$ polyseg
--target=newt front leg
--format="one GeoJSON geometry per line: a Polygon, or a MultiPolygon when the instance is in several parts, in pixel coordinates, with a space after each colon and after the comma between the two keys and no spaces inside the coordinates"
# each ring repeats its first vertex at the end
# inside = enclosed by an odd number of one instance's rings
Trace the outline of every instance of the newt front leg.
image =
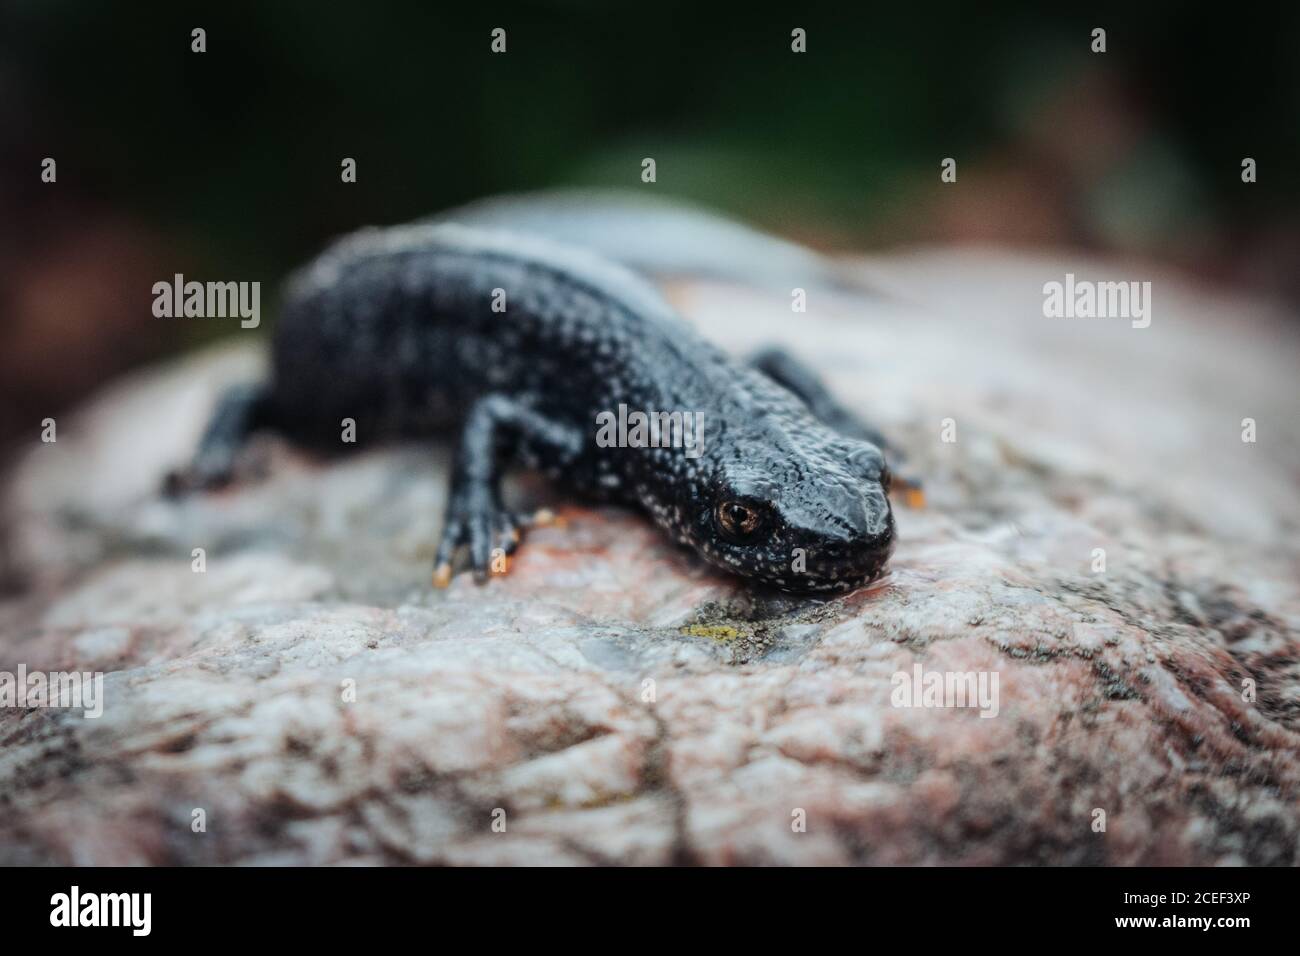
{"type": "Polygon", "coordinates": [[[491,393],[478,400],[467,415],[461,431],[460,445],[453,468],[444,525],[434,564],[433,583],[436,587],[447,587],[453,574],[453,556],[462,545],[468,548],[470,566],[478,580],[486,580],[494,549],[508,556],[515,552],[524,530],[533,523],[544,523],[545,511],[526,518],[506,509],[500,501],[500,480],[506,469],[522,456],[560,470],[570,465],[582,453],[583,437],[576,428],[541,415],[527,399],[491,393]]]}
{"type": "MultiPolygon", "coordinates": [[[[839,433],[852,438],[868,441],[884,452],[894,467],[903,459],[901,452],[877,429],[865,423],[836,400],[815,372],[782,348],[769,347],[752,356],[749,361],[752,366],[799,398],[816,418],[839,433]]],[[[906,473],[900,474],[891,467],[884,473],[891,493],[900,496],[909,508],[922,508],[925,504],[923,485],[918,477],[906,473]]]]}

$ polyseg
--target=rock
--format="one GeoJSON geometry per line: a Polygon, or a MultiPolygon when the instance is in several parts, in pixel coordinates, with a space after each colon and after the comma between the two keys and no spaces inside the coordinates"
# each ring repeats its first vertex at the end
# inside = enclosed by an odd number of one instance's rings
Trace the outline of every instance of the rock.
{"type": "Polygon", "coordinates": [[[1156,276],[1150,329],[1120,320],[1043,318],[1041,286],[1069,272],[1114,275],[1114,268],[969,253],[921,253],[862,263],[863,273],[892,294],[888,303],[811,300],[808,314],[791,314],[788,297],[700,284],[675,286],[673,298],[716,339],[739,351],[781,341],[826,372],[837,393],[898,439],[927,483],[928,508],[898,511],[900,541],[886,582],[830,601],[750,591],[676,548],[637,514],[587,507],[534,480],[511,485],[518,502],[559,505],[564,524],[531,532],[506,578],[434,592],[428,584],[449,459],[446,447],[401,446],[320,462],[272,438],[257,443],[267,477],[178,505],[155,494],[162,473],[188,455],[218,385],[257,374],[261,344],[249,341],[136,374],[102,395],[14,466],[3,497],[8,595],[0,606],[0,671],[103,671],[103,716],[57,707],[0,707],[0,863],[903,864],[1300,864],[1300,513],[1295,331],[1265,309],[1156,276]],[[995,708],[893,706],[920,671],[997,680],[995,708]],[[1258,442],[1241,441],[1242,418],[1257,421],[1258,442]]]}

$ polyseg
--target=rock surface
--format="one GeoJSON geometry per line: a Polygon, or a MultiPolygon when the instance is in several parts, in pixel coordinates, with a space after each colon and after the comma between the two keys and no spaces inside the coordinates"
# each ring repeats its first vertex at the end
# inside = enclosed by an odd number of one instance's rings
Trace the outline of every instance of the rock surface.
{"type": "Polygon", "coordinates": [[[896,437],[927,482],[928,508],[898,511],[900,540],[887,581],[833,601],[750,592],[675,548],[638,515],[587,507],[538,482],[513,484],[518,500],[559,505],[564,524],[532,532],[506,577],[431,591],[429,573],[446,480],[447,448],[399,447],[322,463],[269,438],[258,443],[268,477],[176,505],[154,494],[163,470],[185,459],[219,384],[256,373],[261,345],[249,341],[131,377],[101,396],[13,467],[4,496],[5,576],[19,587],[0,602],[0,671],[104,671],[104,716],[91,720],[68,708],[0,707],[0,863],[899,864],[1300,864],[1300,435],[1295,374],[1300,348],[1295,329],[1260,307],[1155,276],[1151,328],[1135,329],[1124,319],[1044,319],[1041,286],[1070,272],[1092,278],[1130,278],[1107,264],[930,251],[863,263],[889,303],[810,300],[808,314],[791,314],[788,297],[706,285],[673,288],[675,301],[717,340],[739,351],[780,341],[825,371],[838,394],[896,437]],[[895,673],[996,674],[996,716],[969,707],[897,707],[895,673]],[[1242,442],[1242,419],[1255,419],[1259,440],[1242,442]],[[192,571],[193,548],[205,549],[206,571],[192,571]]]}

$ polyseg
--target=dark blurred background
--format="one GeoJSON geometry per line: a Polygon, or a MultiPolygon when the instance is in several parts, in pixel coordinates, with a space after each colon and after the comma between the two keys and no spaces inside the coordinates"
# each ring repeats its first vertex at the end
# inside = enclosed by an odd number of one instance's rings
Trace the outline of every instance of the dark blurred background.
{"type": "Polygon", "coordinates": [[[1300,55],[1300,4],[1248,4],[1198,12],[1187,4],[1095,5],[1073,11],[1045,5],[927,3],[763,13],[748,5],[710,15],[691,3],[538,2],[490,8],[417,2],[327,4],[299,2],[198,4],[31,0],[0,4],[0,445],[39,433],[39,423],[125,368],[239,329],[229,320],[164,321],[151,316],[152,284],[179,272],[196,279],[262,280],[267,329],[277,280],[335,235],[365,224],[403,221],[483,195],[569,184],[622,185],[700,200],[825,249],[884,249],[918,243],[988,243],[1039,250],[1079,249],[1172,267],[1293,306],[1300,300],[1300,55]],[[958,160],[958,185],[941,185],[938,164],[948,155],[958,160]],[[640,186],[640,159],[657,159],[658,183],[640,186]],[[508,30],[508,54],[489,53],[490,30],[508,30]],[[807,29],[808,54],[790,53],[790,30],[807,29]],[[342,157],[358,160],[358,183],[340,182],[342,157]],[[1107,29],[1107,53],[1090,53],[1090,30],[1107,29]],[[1259,182],[1242,184],[1241,159],[1257,159],[1259,182]],[[40,183],[40,163],[57,159],[58,184],[40,183]],[[190,53],[190,30],[207,30],[207,53],[190,53]]]}

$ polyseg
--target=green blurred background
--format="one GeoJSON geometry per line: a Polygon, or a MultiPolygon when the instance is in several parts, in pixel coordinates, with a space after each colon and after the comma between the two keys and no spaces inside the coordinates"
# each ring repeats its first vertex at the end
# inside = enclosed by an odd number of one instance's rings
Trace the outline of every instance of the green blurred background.
{"type": "Polygon", "coordinates": [[[28,432],[119,371],[238,328],[238,323],[158,320],[150,314],[152,284],[177,272],[199,279],[261,280],[267,290],[332,236],[366,224],[403,221],[487,194],[571,184],[622,185],[700,200],[821,248],[881,250],[922,243],[981,243],[1036,250],[1071,248],[1185,270],[1208,284],[1232,286],[1294,306],[1300,296],[1300,219],[1296,180],[1300,150],[1300,4],[1249,4],[1197,12],[1186,4],[1094,5],[1076,10],[1029,4],[800,5],[799,11],[738,6],[705,13],[694,3],[541,2],[487,7],[428,3],[109,3],[31,0],[0,5],[0,439],[28,432]],[[640,159],[657,159],[658,183],[640,185],[640,159]],[[958,184],[940,184],[939,162],[958,159],[958,184]],[[508,31],[508,54],[489,53],[490,30],[508,31]],[[358,160],[358,183],[340,182],[341,158],[358,160]],[[1241,183],[1241,159],[1258,160],[1259,183],[1241,183]],[[808,53],[790,53],[790,30],[807,30],[808,53]],[[1107,29],[1107,53],[1090,53],[1090,30],[1107,29]],[[40,183],[40,162],[57,159],[58,183],[40,183]],[[207,53],[190,53],[190,30],[207,30],[207,53]]]}

